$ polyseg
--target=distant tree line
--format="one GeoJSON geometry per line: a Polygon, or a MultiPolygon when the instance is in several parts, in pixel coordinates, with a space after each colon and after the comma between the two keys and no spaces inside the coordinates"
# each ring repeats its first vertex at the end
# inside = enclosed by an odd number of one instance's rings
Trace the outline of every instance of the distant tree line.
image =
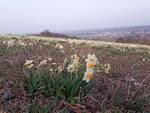
{"type": "Polygon", "coordinates": [[[50,32],[49,30],[45,30],[43,31],[38,34],[31,34],[35,36],[49,37],[63,38],[79,38],[77,37],[71,36],[59,33],[50,32]]]}

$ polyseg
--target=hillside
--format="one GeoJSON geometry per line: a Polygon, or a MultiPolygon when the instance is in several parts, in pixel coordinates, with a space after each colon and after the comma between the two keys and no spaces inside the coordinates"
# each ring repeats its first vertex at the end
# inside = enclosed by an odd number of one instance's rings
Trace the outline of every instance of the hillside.
{"type": "Polygon", "coordinates": [[[26,36],[22,37],[18,36],[0,36],[0,106],[0,110],[6,111],[6,113],[77,113],[106,113],[110,112],[119,113],[135,113],[150,112],[149,100],[150,78],[150,46],[134,44],[125,44],[121,43],[97,41],[76,39],[68,39],[52,37],[26,36]]]}

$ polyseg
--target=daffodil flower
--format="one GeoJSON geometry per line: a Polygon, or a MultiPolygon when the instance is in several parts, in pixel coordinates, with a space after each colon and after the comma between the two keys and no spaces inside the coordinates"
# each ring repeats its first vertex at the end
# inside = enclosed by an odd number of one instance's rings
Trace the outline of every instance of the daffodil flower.
{"type": "Polygon", "coordinates": [[[29,69],[32,69],[30,68],[34,67],[33,60],[26,60],[26,61],[24,65],[25,66],[29,69]]]}
{"type": "Polygon", "coordinates": [[[86,60],[85,58],[86,64],[86,72],[84,74],[83,80],[87,82],[88,82],[93,78],[94,70],[93,70],[97,63],[97,59],[95,55],[88,54],[88,56],[86,60]]]}
{"type": "Polygon", "coordinates": [[[76,54],[72,56],[71,55],[72,61],[68,66],[67,68],[68,72],[72,73],[76,71],[79,65],[79,61],[80,59],[76,54]]]}
{"type": "Polygon", "coordinates": [[[90,69],[86,70],[86,72],[84,74],[83,81],[89,82],[93,77],[93,73],[94,73],[92,69],[90,69]]]}

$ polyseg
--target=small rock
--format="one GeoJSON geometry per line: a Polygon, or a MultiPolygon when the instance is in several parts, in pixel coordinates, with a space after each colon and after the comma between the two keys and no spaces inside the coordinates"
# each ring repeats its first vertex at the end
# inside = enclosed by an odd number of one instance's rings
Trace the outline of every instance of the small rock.
{"type": "Polygon", "coordinates": [[[2,100],[5,101],[13,100],[15,98],[15,94],[11,93],[13,92],[9,90],[8,91],[4,91],[3,95],[2,96],[2,100]]]}

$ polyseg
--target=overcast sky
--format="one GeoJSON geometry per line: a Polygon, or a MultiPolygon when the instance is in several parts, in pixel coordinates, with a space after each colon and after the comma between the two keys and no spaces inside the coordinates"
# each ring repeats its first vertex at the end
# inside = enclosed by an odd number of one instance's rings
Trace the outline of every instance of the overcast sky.
{"type": "Polygon", "coordinates": [[[48,29],[51,31],[56,31],[81,30],[85,29],[106,28],[112,27],[129,26],[146,25],[150,25],[150,0],[0,0],[0,33],[34,33],[42,31],[40,30],[48,29]]]}

